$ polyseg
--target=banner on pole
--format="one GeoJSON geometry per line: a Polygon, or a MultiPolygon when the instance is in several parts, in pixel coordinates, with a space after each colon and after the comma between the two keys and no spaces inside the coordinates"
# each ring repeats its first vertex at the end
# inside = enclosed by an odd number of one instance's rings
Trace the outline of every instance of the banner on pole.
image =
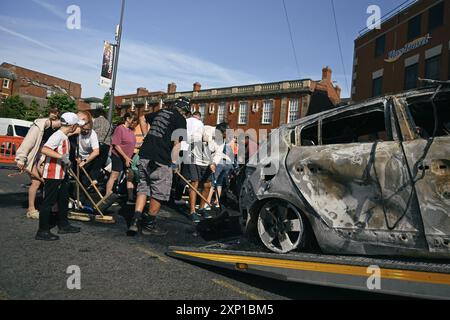
{"type": "Polygon", "coordinates": [[[110,43],[105,41],[104,43],[103,58],[101,75],[100,84],[103,87],[110,88],[112,84],[113,71],[114,57],[114,46],[110,43]]]}

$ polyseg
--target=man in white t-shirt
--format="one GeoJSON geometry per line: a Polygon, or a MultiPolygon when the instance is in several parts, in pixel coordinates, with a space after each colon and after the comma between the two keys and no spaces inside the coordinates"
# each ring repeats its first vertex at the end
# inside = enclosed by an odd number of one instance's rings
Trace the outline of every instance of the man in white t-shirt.
{"type": "MultiPolygon", "coordinates": [[[[93,124],[92,119],[80,117],[80,119],[86,122],[86,123],[81,129],[80,135],[78,137],[78,155],[77,162],[80,167],[84,167],[94,181],[97,181],[99,176],[102,165],[103,164],[97,160],[100,154],[100,147],[98,137],[96,133],[93,129],[93,124]]],[[[83,184],[88,183],[88,180],[83,176],[83,184]]]]}
{"type": "Polygon", "coordinates": [[[181,149],[184,153],[185,152],[189,151],[189,145],[195,142],[196,141],[201,141],[202,139],[203,132],[204,128],[204,124],[201,120],[201,115],[199,112],[195,112],[191,117],[186,120],[187,130],[187,137],[188,141],[187,142],[183,141],[181,143],[181,149]]]}

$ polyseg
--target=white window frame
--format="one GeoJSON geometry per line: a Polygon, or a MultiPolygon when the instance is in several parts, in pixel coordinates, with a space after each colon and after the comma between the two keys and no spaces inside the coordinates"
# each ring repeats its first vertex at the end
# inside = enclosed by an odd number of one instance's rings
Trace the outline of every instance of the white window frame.
{"type": "Polygon", "coordinates": [[[10,80],[8,79],[3,79],[2,87],[6,89],[9,89],[10,87],[10,80]],[[5,87],[5,83],[6,81],[7,85],[5,87]]]}
{"type": "Polygon", "coordinates": [[[226,105],[225,103],[221,103],[218,105],[217,116],[217,125],[222,123],[225,122],[226,112],[226,105]]]}
{"type": "Polygon", "coordinates": [[[201,114],[201,118],[202,122],[204,122],[206,118],[207,106],[206,104],[200,104],[199,107],[199,111],[201,114]]]}
{"type": "Polygon", "coordinates": [[[240,102],[239,105],[239,112],[238,121],[238,125],[246,125],[248,124],[249,116],[249,103],[247,102],[240,102]]]}
{"type": "Polygon", "coordinates": [[[289,123],[297,121],[300,117],[299,112],[300,114],[300,99],[290,99],[289,103],[288,116],[287,123],[289,123]],[[295,107],[295,109],[293,109],[293,104],[295,107]],[[295,101],[295,105],[294,103],[295,101]]]}
{"type": "Polygon", "coordinates": [[[263,102],[262,115],[262,124],[264,125],[268,125],[273,123],[274,103],[274,101],[272,100],[266,100],[263,102]],[[270,110],[267,109],[270,107],[270,110]]]}

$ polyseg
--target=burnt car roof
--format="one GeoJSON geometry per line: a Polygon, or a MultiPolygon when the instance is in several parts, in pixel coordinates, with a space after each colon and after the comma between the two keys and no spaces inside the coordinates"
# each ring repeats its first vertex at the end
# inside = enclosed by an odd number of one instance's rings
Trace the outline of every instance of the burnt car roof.
{"type": "MultiPolygon", "coordinates": [[[[319,113],[302,118],[294,122],[280,126],[280,130],[285,129],[289,129],[300,125],[309,123],[324,117],[339,113],[339,112],[346,111],[354,110],[379,103],[381,104],[393,97],[401,98],[405,99],[415,97],[425,96],[433,94],[436,91],[437,87],[436,85],[418,89],[414,89],[394,94],[390,94],[374,98],[368,99],[362,102],[354,103],[339,107],[319,113]]],[[[444,92],[450,92],[450,87],[446,87],[440,90],[444,92]]]]}

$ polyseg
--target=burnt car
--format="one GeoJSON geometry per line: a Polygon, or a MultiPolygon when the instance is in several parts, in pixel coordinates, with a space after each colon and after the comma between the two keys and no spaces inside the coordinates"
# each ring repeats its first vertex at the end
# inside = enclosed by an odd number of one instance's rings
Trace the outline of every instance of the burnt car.
{"type": "Polygon", "coordinates": [[[248,165],[245,179],[239,197],[241,214],[245,217],[247,234],[257,238],[270,250],[277,253],[285,253],[313,248],[327,254],[379,256],[393,256],[446,259],[450,257],[450,88],[441,87],[420,89],[373,99],[357,104],[342,107],[307,117],[273,131],[272,135],[248,165]]]}

